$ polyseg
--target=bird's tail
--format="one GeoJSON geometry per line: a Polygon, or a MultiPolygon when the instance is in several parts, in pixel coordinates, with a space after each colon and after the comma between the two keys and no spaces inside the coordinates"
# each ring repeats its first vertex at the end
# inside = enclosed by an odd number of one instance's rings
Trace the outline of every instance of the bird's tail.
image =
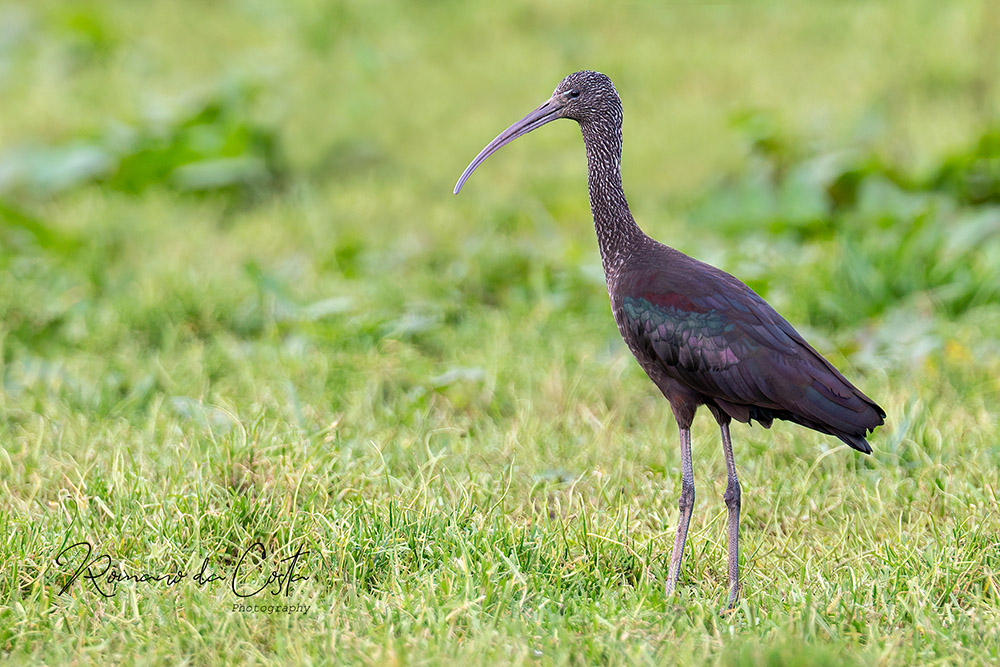
{"type": "Polygon", "coordinates": [[[864,437],[857,435],[852,435],[841,433],[835,433],[834,435],[853,448],[863,453],[868,454],[872,454],[872,448],[864,437]]]}

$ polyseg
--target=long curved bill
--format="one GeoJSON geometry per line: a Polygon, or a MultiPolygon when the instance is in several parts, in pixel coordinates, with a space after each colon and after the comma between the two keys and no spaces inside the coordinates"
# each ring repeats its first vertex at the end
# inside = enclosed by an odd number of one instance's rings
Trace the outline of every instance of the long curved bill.
{"type": "Polygon", "coordinates": [[[526,134],[560,117],[557,113],[563,106],[561,100],[554,96],[523,118],[510,126],[501,133],[492,141],[477,155],[463,172],[454,189],[454,194],[458,194],[465,182],[477,167],[501,147],[526,134]]]}

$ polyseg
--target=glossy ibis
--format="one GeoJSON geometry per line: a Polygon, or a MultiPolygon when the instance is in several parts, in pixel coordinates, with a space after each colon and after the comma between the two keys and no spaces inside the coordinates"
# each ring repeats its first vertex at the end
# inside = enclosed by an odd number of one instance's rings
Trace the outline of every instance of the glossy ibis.
{"type": "Polygon", "coordinates": [[[666,587],[669,595],[676,587],[695,495],[692,464],[690,429],[697,407],[705,404],[720,425],[728,479],[724,497],[728,511],[729,607],[738,599],[738,530],[741,495],[728,427],[732,419],[745,423],[755,420],[768,429],[774,419],[785,419],[840,439],[859,452],[872,453],[865,436],[884,421],[885,411],[854,386],[796,332],[794,328],[750,288],[731,275],[651,239],[639,229],[630,212],[622,187],[620,168],[623,111],[618,94],[609,77],[594,71],[579,71],[564,78],[547,101],[491,141],[468,166],[453,189],[456,195],[472,172],[498,148],[554,120],[567,117],[580,123],[588,160],[590,203],[614,318],[625,341],[638,362],[669,402],[680,430],[682,488],[679,501],[680,516],[666,587]]]}

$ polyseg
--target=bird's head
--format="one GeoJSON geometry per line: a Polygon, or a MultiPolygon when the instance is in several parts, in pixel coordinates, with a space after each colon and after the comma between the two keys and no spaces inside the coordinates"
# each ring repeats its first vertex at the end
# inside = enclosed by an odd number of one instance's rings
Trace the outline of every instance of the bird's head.
{"type": "Polygon", "coordinates": [[[561,81],[550,98],[532,112],[506,129],[484,148],[468,166],[455,186],[454,195],[458,193],[472,172],[493,153],[506,144],[552,121],[562,118],[575,120],[584,125],[606,121],[620,128],[622,117],[620,99],[609,77],[599,72],[586,70],[570,74],[561,81]]]}
{"type": "Polygon", "coordinates": [[[609,77],[599,72],[586,70],[573,73],[564,78],[556,88],[549,102],[558,101],[562,105],[557,112],[557,117],[573,119],[581,123],[595,121],[617,115],[620,123],[620,101],[616,90],[609,77]]]}

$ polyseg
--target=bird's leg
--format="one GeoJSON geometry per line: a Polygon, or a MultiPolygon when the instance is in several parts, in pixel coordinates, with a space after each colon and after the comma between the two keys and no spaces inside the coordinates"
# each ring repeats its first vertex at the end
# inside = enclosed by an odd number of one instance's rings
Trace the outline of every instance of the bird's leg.
{"type": "Polygon", "coordinates": [[[738,598],[739,592],[739,520],[741,504],[741,490],[736,471],[730,436],[729,421],[721,423],[721,428],[728,480],[724,498],[728,511],[728,566],[730,593],[728,607],[733,609],[738,598]]]}
{"type": "Polygon", "coordinates": [[[690,428],[680,427],[680,436],[682,477],[682,487],[679,502],[680,516],[666,586],[666,592],[669,596],[676,589],[687,534],[695,497],[692,460],[690,428]]]}

